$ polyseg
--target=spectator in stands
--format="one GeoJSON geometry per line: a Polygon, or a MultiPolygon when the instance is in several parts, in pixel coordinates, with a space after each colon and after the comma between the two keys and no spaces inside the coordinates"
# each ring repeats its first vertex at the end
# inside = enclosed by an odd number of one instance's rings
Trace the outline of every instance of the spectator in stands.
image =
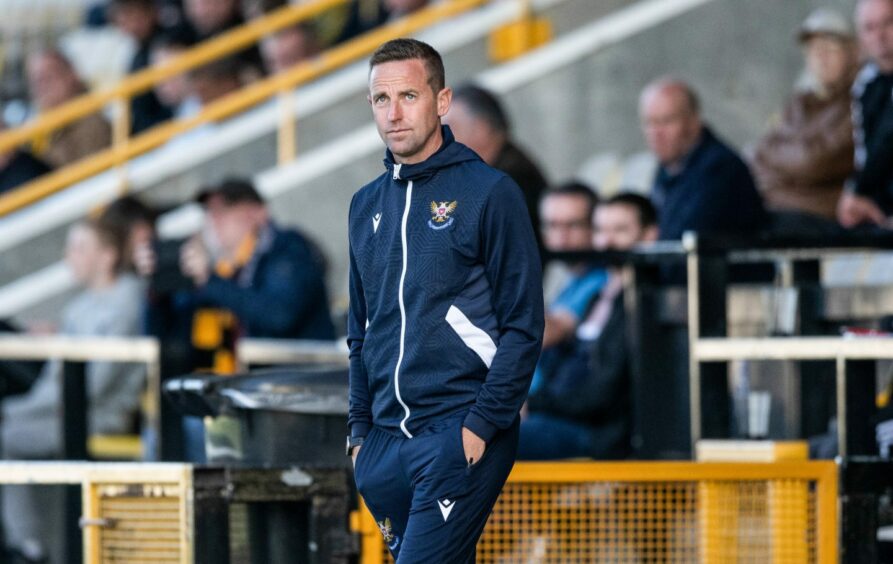
{"type": "MultiPolygon", "coordinates": [[[[33,156],[30,152],[20,149],[14,149],[0,154],[0,194],[15,188],[37,178],[51,170],[49,166],[41,160],[33,156]]],[[[0,133],[6,129],[5,124],[0,119],[0,133]]]]}
{"type": "Polygon", "coordinates": [[[539,168],[527,154],[515,144],[511,137],[511,127],[507,114],[499,101],[493,94],[482,88],[467,83],[454,90],[451,107],[443,121],[451,128],[456,139],[473,150],[488,164],[508,174],[521,188],[528,208],[539,246],[542,252],[543,245],[538,206],[542,195],[547,185],[547,181],[539,168]]]}
{"type": "MultiPolygon", "coordinates": [[[[630,398],[629,356],[626,338],[621,272],[611,268],[608,281],[587,306],[583,319],[570,337],[557,346],[544,350],[528,397],[527,410],[523,413],[518,459],[541,460],[581,457],[604,459],[624,458],[630,454],[631,413],[630,398]]],[[[647,197],[631,193],[621,193],[599,204],[595,210],[595,248],[605,251],[627,251],[639,244],[657,240],[656,212],[647,197]]]]}
{"type": "Polygon", "coordinates": [[[659,214],[660,237],[665,240],[679,240],[685,231],[696,231],[700,233],[726,233],[740,235],[751,234],[765,226],[765,211],[748,168],[733,150],[717,138],[701,120],[699,99],[693,89],[682,81],[672,78],[661,78],[648,85],[641,94],[639,107],[640,117],[647,144],[658,160],[659,167],[653,186],[652,197],[659,214]]]}
{"type": "Polygon", "coordinates": [[[264,61],[266,71],[270,74],[276,74],[287,70],[307,59],[317,55],[321,51],[314,27],[308,23],[303,23],[285,29],[263,39],[261,43],[261,51],[264,61]]]}
{"type": "MultiPolygon", "coordinates": [[[[193,115],[199,111],[201,103],[192,91],[188,75],[184,73],[170,78],[156,84],[154,92],[162,104],[172,109],[173,118],[181,119],[193,115]]],[[[161,65],[179,56],[188,50],[193,44],[191,37],[180,29],[166,32],[157,38],[152,44],[150,57],[152,65],[161,65]]]]}
{"type": "Polygon", "coordinates": [[[773,211],[786,212],[780,217],[784,223],[805,223],[804,228],[820,222],[815,217],[835,222],[837,205],[845,181],[853,170],[853,138],[850,89],[856,70],[857,54],[852,27],[848,19],[831,9],[818,9],[810,14],[800,27],[799,41],[803,45],[807,71],[805,88],[794,96],[785,109],[782,119],[757,145],[753,162],[753,168],[767,206],[773,211]]]}
{"type": "MultiPolygon", "coordinates": [[[[388,18],[388,13],[381,0],[356,0],[349,5],[344,24],[335,36],[334,43],[345,41],[367,32],[387,22],[388,18]]],[[[328,29],[336,30],[339,26],[328,25],[328,29]]]]}
{"type": "Polygon", "coordinates": [[[198,236],[189,240],[182,248],[181,269],[195,284],[197,301],[204,307],[223,308],[235,314],[242,333],[256,337],[329,340],[335,337],[329,311],[323,271],[323,263],[314,246],[304,237],[295,231],[281,229],[271,221],[266,204],[250,182],[239,180],[228,180],[219,185],[203,190],[196,199],[204,206],[210,241],[198,236]]]}
{"type": "Polygon", "coordinates": [[[859,0],[856,6],[856,23],[862,50],[868,60],[858,75],[853,86],[853,117],[856,144],[855,155],[855,171],[849,180],[839,203],[837,212],[840,223],[849,228],[864,223],[889,226],[887,216],[893,214],[893,95],[893,0],[859,0]]]}
{"type": "MultiPolygon", "coordinates": [[[[574,181],[546,191],[540,204],[542,235],[546,250],[550,252],[592,251],[593,239],[592,217],[598,202],[595,192],[587,186],[574,181]]],[[[543,344],[544,349],[557,345],[572,337],[594,298],[606,281],[606,271],[602,268],[593,266],[585,262],[569,263],[570,276],[555,299],[547,308],[543,344]]]]}
{"type": "MultiPolygon", "coordinates": [[[[66,249],[66,261],[75,279],[83,288],[81,293],[68,303],[63,312],[60,333],[66,335],[91,336],[134,336],[140,334],[142,284],[137,277],[122,272],[123,235],[92,222],[83,222],[74,226],[69,233],[66,249]]],[[[4,399],[2,405],[2,448],[4,459],[51,459],[59,456],[63,447],[60,398],[61,361],[51,360],[45,363],[37,380],[26,394],[4,399]]],[[[94,361],[87,364],[87,393],[90,408],[88,422],[89,432],[97,434],[120,434],[134,431],[139,404],[139,397],[144,384],[144,368],[139,365],[94,361]]],[[[32,491],[21,487],[5,488],[2,496],[4,524],[8,543],[28,551],[35,560],[41,551],[43,517],[31,499],[32,491]]]]}
{"type": "Polygon", "coordinates": [[[195,36],[195,41],[202,41],[244,23],[240,9],[240,3],[236,0],[184,0],[184,10],[187,21],[195,36]]]}
{"type": "MultiPolygon", "coordinates": [[[[189,339],[192,351],[188,362],[191,370],[206,370],[226,374],[235,371],[234,353],[235,341],[242,336],[249,337],[293,339],[333,340],[335,336],[324,279],[324,260],[314,244],[296,231],[281,229],[271,221],[266,204],[250,182],[239,180],[228,180],[202,191],[197,199],[205,209],[205,226],[201,233],[182,244],[179,254],[179,269],[192,285],[162,295],[152,295],[149,323],[152,333],[168,342],[172,339],[189,339]]],[[[201,427],[187,417],[187,459],[195,461],[203,460],[201,427]]],[[[143,274],[150,274],[162,267],[162,256],[155,257],[143,250],[138,267],[143,274]]]]}
{"type": "MultiPolygon", "coordinates": [[[[27,58],[26,67],[29,90],[37,109],[42,113],[73,99],[86,92],[86,88],[77,75],[69,60],[59,50],[49,49],[32,54],[27,58]]],[[[111,127],[100,114],[92,114],[54,131],[44,143],[39,143],[37,154],[51,166],[61,167],[97,152],[109,146],[111,141],[111,127]]]]}
{"type": "MultiPolygon", "coordinates": [[[[159,12],[155,0],[111,0],[108,8],[110,21],[120,30],[134,40],[137,49],[127,71],[131,73],[141,70],[150,64],[152,43],[162,32],[159,22],[159,12]]],[[[162,103],[151,89],[133,98],[131,105],[131,133],[135,134],[173,117],[172,109],[162,103]]]]}
{"type": "Polygon", "coordinates": [[[189,75],[189,84],[192,92],[196,97],[201,108],[242,88],[242,64],[238,58],[226,58],[209,63],[192,71],[189,75]]]}
{"type": "Polygon", "coordinates": [[[124,234],[124,246],[122,256],[122,266],[126,271],[135,273],[134,255],[137,249],[152,244],[155,238],[155,230],[156,212],[134,196],[124,196],[115,200],[103,209],[97,218],[97,223],[112,231],[124,234]]]}
{"type": "MultiPolygon", "coordinates": [[[[184,0],[184,10],[187,22],[177,31],[190,34],[193,42],[197,43],[205,41],[232,29],[243,25],[245,21],[241,12],[241,6],[238,0],[184,0]]],[[[243,50],[230,56],[240,62],[240,78],[246,83],[261,78],[263,65],[260,52],[255,44],[243,50]]]]}

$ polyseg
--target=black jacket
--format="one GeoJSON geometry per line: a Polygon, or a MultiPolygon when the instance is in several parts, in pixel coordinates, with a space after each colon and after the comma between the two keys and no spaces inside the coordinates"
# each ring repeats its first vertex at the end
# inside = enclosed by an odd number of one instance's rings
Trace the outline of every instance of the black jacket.
{"type": "Polygon", "coordinates": [[[856,171],[848,184],[848,189],[858,194],[874,199],[888,215],[893,213],[893,74],[881,74],[874,64],[869,63],[860,72],[853,86],[853,109],[854,135],[856,143],[855,162],[856,171]]]}
{"type": "Polygon", "coordinates": [[[679,240],[685,231],[694,231],[700,234],[718,234],[745,235],[763,228],[766,222],[765,210],[748,167],[734,151],[716,137],[709,128],[705,127],[699,142],[687,157],[680,172],[670,173],[663,166],[658,170],[652,197],[659,214],[660,239],[665,240],[679,240]]]}
{"type": "Polygon", "coordinates": [[[629,454],[631,425],[629,350],[627,346],[623,295],[619,294],[614,300],[610,317],[595,341],[575,339],[544,351],[541,361],[545,376],[544,384],[527,399],[530,412],[542,412],[579,422],[592,428],[596,446],[592,456],[598,458],[621,458],[629,454]]]}

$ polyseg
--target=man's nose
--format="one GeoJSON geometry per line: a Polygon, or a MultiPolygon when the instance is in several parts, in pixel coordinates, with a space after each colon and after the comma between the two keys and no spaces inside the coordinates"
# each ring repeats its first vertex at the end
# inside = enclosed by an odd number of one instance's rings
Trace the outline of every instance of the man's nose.
{"type": "Polygon", "coordinates": [[[390,105],[388,113],[388,119],[391,121],[396,121],[402,118],[402,109],[399,102],[395,101],[390,105]]]}

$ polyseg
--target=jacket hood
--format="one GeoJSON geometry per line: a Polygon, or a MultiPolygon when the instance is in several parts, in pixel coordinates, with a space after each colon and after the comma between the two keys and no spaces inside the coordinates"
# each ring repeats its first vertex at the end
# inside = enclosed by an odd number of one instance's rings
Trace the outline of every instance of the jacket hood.
{"type": "Polygon", "coordinates": [[[443,142],[440,148],[426,160],[419,163],[412,164],[398,165],[391,151],[387,148],[384,163],[391,176],[406,180],[415,180],[432,175],[441,169],[463,162],[475,160],[481,160],[479,156],[466,146],[456,141],[448,125],[441,125],[441,130],[443,142]],[[399,167],[399,175],[394,175],[395,167],[399,167]]]}

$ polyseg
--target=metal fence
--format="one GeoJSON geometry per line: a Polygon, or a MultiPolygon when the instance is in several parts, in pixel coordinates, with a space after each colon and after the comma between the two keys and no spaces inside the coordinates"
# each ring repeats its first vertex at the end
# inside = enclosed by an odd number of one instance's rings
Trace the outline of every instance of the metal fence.
{"type": "MultiPolygon", "coordinates": [[[[763,463],[642,463],[517,463],[478,544],[477,559],[481,564],[518,562],[543,564],[604,562],[621,563],[763,563],[786,564],[837,563],[837,469],[833,462],[763,463]]],[[[373,518],[364,509],[359,523],[363,540],[362,564],[392,562],[373,518]]]]}

